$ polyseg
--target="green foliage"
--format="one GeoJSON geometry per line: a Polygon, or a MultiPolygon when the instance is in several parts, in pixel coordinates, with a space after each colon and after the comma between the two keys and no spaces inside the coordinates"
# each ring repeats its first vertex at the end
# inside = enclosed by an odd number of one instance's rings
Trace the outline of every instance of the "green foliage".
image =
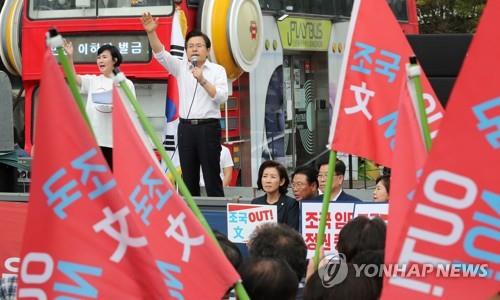
{"type": "Polygon", "coordinates": [[[473,33],[475,30],[486,1],[487,0],[417,0],[417,12],[419,20],[420,33],[473,33]]]}

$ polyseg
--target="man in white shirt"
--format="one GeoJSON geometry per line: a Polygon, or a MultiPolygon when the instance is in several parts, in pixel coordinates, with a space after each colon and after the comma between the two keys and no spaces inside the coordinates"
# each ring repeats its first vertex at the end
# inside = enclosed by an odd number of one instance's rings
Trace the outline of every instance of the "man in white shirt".
{"type": "MultiPolygon", "coordinates": [[[[223,182],[223,187],[228,187],[231,181],[234,163],[233,162],[230,150],[226,146],[222,145],[220,157],[220,176],[223,182]]],[[[203,178],[203,174],[201,168],[200,171],[200,186],[205,186],[205,182],[203,178]]]]}
{"type": "Polygon", "coordinates": [[[227,75],[224,68],[207,60],[211,44],[209,38],[200,31],[192,31],[187,34],[185,45],[187,52],[187,60],[180,60],[167,52],[158,37],[156,31],[158,18],[153,18],[150,13],[143,13],[142,23],[148,37],[154,56],[161,65],[177,79],[179,90],[179,111],[180,121],[178,129],[178,145],[179,155],[184,182],[193,196],[200,196],[200,190],[199,182],[200,178],[199,169],[201,165],[206,184],[207,196],[224,197],[224,192],[222,186],[222,181],[219,175],[220,166],[219,160],[221,148],[220,127],[220,104],[227,101],[228,95],[227,75]]]}

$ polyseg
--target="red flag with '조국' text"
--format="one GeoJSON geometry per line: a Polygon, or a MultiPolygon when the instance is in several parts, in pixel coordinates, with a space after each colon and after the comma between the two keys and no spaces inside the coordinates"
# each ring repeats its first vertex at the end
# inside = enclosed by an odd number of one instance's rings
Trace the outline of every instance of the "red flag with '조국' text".
{"type": "Polygon", "coordinates": [[[432,146],[403,227],[403,232],[396,245],[396,256],[399,264],[427,264],[427,269],[434,265],[434,271],[427,274],[415,272],[410,276],[397,276],[389,278],[384,286],[383,299],[489,299],[500,291],[500,177],[496,171],[500,163],[500,86],[496,80],[500,66],[497,56],[500,51],[500,28],[497,23],[500,18],[500,1],[488,1],[447,106],[447,113],[441,125],[439,134],[432,146]]]}
{"type": "MultiPolygon", "coordinates": [[[[372,160],[386,167],[393,167],[392,162],[398,114],[398,108],[402,81],[407,79],[405,66],[414,54],[387,2],[383,0],[358,0],[354,2],[346,45],[345,60],[342,65],[337,96],[335,101],[329,140],[333,150],[356,155],[372,160]]],[[[432,138],[436,136],[443,110],[432,89],[426,77],[422,75],[422,82],[429,124],[432,138]]]]}
{"type": "Polygon", "coordinates": [[[90,131],[70,93],[60,69],[49,49],[45,54],[37,111],[35,143],[36,151],[33,162],[32,179],[18,281],[18,298],[59,299],[168,299],[168,293],[162,279],[162,274],[156,267],[156,263],[150,253],[149,242],[141,231],[137,218],[129,209],[90,131]]]}
{"type": "Polygon", "coordinates": [[[115,89],[114,96],[113,126],[114,130],[114,150],[113,154],[114,172],[119,187],[127,197],[131,211],[135,212],[141,221],[141,227],[149,241],[151,249],[151,254],[154,258],[171,296],[180,299],[220,299],[230,287],[240,279],[237,273],[213,240],[205,231],[195,216],[163,174],[148,142],[138,131],[144,133],[138,125],[136,115],[131,113],[128,104],[122,102],[122,98],[115,89]]]}

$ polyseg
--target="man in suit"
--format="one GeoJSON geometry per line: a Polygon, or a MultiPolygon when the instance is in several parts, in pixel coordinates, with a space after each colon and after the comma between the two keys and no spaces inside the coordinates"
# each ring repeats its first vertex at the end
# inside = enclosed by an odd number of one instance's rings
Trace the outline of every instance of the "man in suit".
{"type": "MultiPolygon", "coordinates": [[[[343,161],[337,159],[335,166],[335,173],[332,185],[330,202],[345,203],[362,203],[362,201],[355,197],[344,192],[342,188],[346,167],[343,161]]],[[[318,176],[319,188],[322,194],[312,200],[322,202],[323,198],[323,195],[326,184],[328,169],[328,162],[324,161],[319,164],[318,176]]]]}

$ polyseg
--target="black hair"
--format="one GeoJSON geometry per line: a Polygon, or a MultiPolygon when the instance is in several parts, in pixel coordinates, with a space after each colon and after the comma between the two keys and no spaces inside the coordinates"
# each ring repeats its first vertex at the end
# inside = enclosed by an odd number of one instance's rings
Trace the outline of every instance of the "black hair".
{"type": "Polygon", "coordinates": [[[209,49],[211,48],[211,42],[208,36],[204,33],[196,29],[191,31],[186,35],[185,44],[185,48],[187,49],[188,42],[191,38],[196,37],[202,37],[205,43],[206,48],[209,49]]]}
{"type": "Polygon", "coordinates": [[[300,233],[285,224],[274,224],[268,223],[260,226],[250,235],[249,250],[250,257],[264,257],[279,258],[285,260],[295,273],[299,282],[305,274],[307,263],[306,265],[307,247],[300,233]]]}
{"type": "Polygon", "coordinates": [[[376,180],[376,184],[378,184],[381,180],[387,192],[387,194],[390,194],[390,175],[380,175],[376,180]]]}
{"type": "MultiPolygon", "coordinates": [[[[351,263],[359,266],[364,265],[373,264],[378,266],[378,270],[382,270],[384,263],[384,250],[380,249],[378,250],[366,250],[359,252],[352,258],[351,263]]],[[[369,278],[374,281],[374,286],[377,297],[381,296],[383,285],[383,273],[379,273],[369,278]]]]}
{"type": "Polygon", "coordinates": [[[285,180],[284,184],[279,186],[279,190],[280,194],[285,194],[288,192],[288,188],[290,181],[288,177],[288,174],[284,166],[276,161],[269,160],[264,162],[263,162],[260,167],[258,172],[258,176],[257,185],[259,190],[263,190],[262,183],[262,179],[263,173],[266,168],[273,168],[277,169],[278,172],[280,177],[280,182],[282,179],[286,179],[285,180]]]}
{"type": "Polygon", "coordinates": [[[270,299],[277,300],[293,300],[296,296],[298,288],[298,281],[289,265],[281,259],[273,258],[252,258],[243,263],[243,264],[239,271],[245,289],[252,300],[266,300],[270,299]]]}
{"type": "Polygon", "coordinates": [[[296,174],[301,174],[305,175],[309,184],[309,185],[315,183],[317,188],[318,186],[319,188],[319,183],[317,178],[318,176],[318,170],[315,169],[311,167],[306,166],[302,166],[297,168],[296,168],[294,172],[291,177],[293,182],[293,179],[296,174]]]}
{"type": "Polygon", "coordinates": [[[107,50],[108,51],[109,51],[111,55],[114,62],[114,67],[119,67],[123,60],[123,58],[120,52],[116,46],[110,44],[106,44],[102,46],[97,50],[97,55],[103,54],[102,53],[107,50]]]}
{"type": "MultiPolygon", "coordinates": [[[[335,175],[345,175],[346,167],[345,163],[342,160],[338,159],[336,160],[335,169],[335,175]]],[[[322,165],[328,165],[329,163],[328,159],[324,158],[322,158],[317,161],[317,168],[318,172],[320,168],[322,165]]]]}
{"type": "MultiPolygon", "coordinates": [[[[374,300],[378,299],[374,281],[369,278],[362,272],[357,276],[356,270],[352,264],[346,264],[346,269],[347,273],[345,279],[341,282],[329,287],[325,285],[329,283],[326,278],[322,279],[319,274],[318,269],[307,282],[304,289],[304,300],[321,300],[325,299],[332,300],[342,300],[346,299],[353,300],[374,300]]],[[[335,278],[335,275],[329,278],[335,278]]]]}
{"type": "Polygon", "coordinates": [[[345,163],[342,160],[338,159],[337,160],[335,166],[335,175],[340,175],[344,176],[345,175],[346,167],[345,163]]]}
{"type": "Polygon", "coordinates": [[[238,247],[227,238],[227,236],[218,231],[214,230],[214,234],[219,244],[227,258],[231,263],[236,270],[238,269],[242,262],[242,256],[241,252],[238,247]]]}
{"type": "Polygon", "coordinates": [[[386,225],[384,221],[377,217],[370,219],[365,216],[358,216],[347,223],[340,231],[337,245],[339,253],[343,253],[346,257],[347,262],[350,262],[353,257],[359,252],[366,250],[374,250],[385,249],[386,225]]]}

